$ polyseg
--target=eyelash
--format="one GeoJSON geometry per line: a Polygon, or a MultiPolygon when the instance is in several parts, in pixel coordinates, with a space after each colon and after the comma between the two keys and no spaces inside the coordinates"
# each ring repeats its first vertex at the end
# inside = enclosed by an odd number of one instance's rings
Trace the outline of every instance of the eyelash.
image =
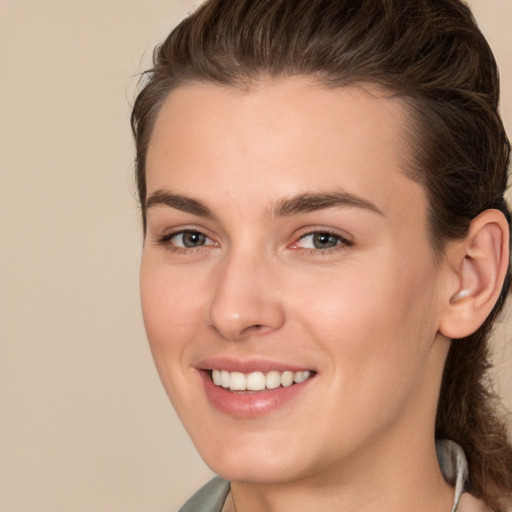
{"type": "Polygon", "coordinates": [[[165,234],[157,239],[157,243],[164,246],[169,251],[177,253],[190,253],[201,249],[206,246],[209,247],[217,244],[209,237],[204,233],[198,230],[194,229],[182,229],[165,234]],[[188,247],[186,246],[181,246],[171,243],[172,239],[181,235],[185,235],[186,234],[198,235],[213,243],[205,243],[200,245],[188,247]]]}
{"type": "MultiPolygon", "coordinates": [[[[325,255],[345,249],[354,245],[354,242],[334,231],[326,229],[318,229],[316,230],[308,231],[300,235],[297,240],[287,247],[296,250],[301,250],[305,255],[312,256],[325,255]],[[324,248],[308,248],[298,247],[299,243],[309,237],[313,237],[316,235],[325,235],[336,238],[336,245],[324,248]]],[[[164,246],[168,250],[175,253],[191,253],[206,247],[218,245],[208,235],[196,229],[181,229],[165,234],[157,239],[157,243],[164,246]],[[187,247],[174,244],[170,241],[174,238],[184,234],[198,235],[204,238],[205,242],[209,240],[212,243],[204,243],[200,245],[187,247]]]]}
{"type": "Polygon", "coordinates": [[[292,249],[302,250],[305,255],[317,256],[318,255],[327,255],[345,249],[354,245],[354,242],[343,236],[339,233],[328,229],[318,229],[316,230],[308,231],[302,234],[291,246],[292,249]],[[313,237],[316,235],[327,235],[336,238],[337,242],[335,246],[324,248],[305,248],[297,247],[297,244],[308,237],[313,237]]]}

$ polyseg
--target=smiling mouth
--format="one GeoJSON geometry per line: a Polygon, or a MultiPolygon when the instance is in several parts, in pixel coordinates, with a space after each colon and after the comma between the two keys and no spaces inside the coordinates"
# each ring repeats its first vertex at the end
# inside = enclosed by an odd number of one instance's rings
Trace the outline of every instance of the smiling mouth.
{"type": "Polygon", "coordinates": [[[216,386],[233,391],[254,391],[273,390],[282,387],[287,387],[304,382],[313,376],[316,373],[308,370],[296,371],[277,371],[275,370],[264,373],[259,371],[249,373],[231,372],[224,370],[214,369],[210,371],[211,380],[216,386]]]}

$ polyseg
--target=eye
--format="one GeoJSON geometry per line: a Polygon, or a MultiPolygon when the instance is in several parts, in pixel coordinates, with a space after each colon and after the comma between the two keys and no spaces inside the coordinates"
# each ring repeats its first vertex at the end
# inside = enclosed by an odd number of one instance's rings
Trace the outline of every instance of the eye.
{"type": "Polygon", "coordinates": [[[183,230],[176,232],[167,234],[160,239],[159,242],[164,244],[168,244],[176,248],[190,249],[215,244],[210,238],[200,231],[192,230],[183,230]]]}
{"type": "Polygon", "coordinates": [[[340,242],[340,237],[334,235],[326,232],[319,232],[306,235],[301,238],[303,246],[308,248],[323,249],[331,248],[337,246],[340,242]]]}
{"type": "Polygon", "coordinates": [[[326,250],[344,246],[351,246],[353,243],[341,235],[327,231],[317,231],[303,234],[297,242],[293,244],[293,248],[297,248],[313,250],[326,250]]]}

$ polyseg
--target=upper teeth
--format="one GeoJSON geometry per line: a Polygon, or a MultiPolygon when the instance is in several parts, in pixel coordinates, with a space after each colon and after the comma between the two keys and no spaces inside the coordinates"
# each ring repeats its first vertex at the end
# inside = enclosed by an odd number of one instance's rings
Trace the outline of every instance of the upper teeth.
{"type": "Polygon", "coordinates": [[[281,386],[287,387],[295,383],[301,383],[310,377],[310,371],[307,370],[295,372],[291,371],[271,371],[264,373],[259,371],[246,374],[239,372],[230,372],[223,370],[214,369],[212,372],[212,381],[218,386],[228,388],[232,391],[259,391],[265,389],[275,389],[281,386]]]}

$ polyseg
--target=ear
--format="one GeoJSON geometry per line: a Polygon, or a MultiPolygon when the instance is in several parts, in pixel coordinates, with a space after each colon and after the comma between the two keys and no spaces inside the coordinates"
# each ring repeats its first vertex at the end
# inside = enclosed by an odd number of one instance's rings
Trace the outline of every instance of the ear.
{"type": "Polygon", "coordinates": [[[467,236],[461,241],[449,245],[445,256],[449,266],[450,278],[446,280],[446,300],[443,310],[439,330],[441,334],[452,339],[463,338],[475,332],[483,323],[493,308],[499,297],[507,271],[509,255],[509,225],[503,213],[497,210],[491,209],[483,212],[471,222],[467,236]]]}

